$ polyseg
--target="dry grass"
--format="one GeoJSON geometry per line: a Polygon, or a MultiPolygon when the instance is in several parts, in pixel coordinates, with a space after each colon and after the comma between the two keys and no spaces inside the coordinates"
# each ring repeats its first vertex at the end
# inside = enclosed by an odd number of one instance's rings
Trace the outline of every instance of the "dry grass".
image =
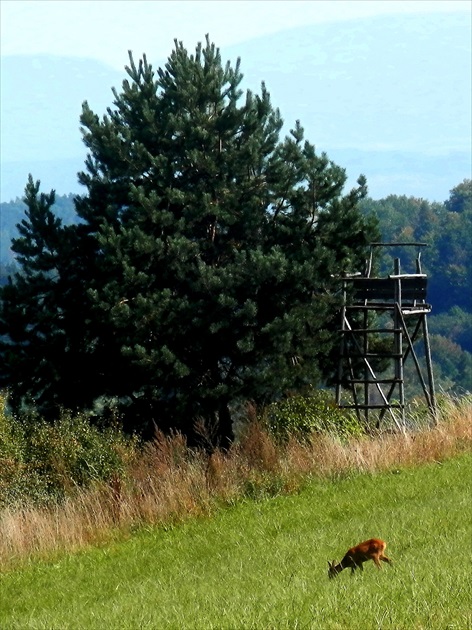
{"type": "Polygon", "coordinates": [[[129,467],[125,477],[115,477],[110,484],[78,491],[63,502],[45,507],[7,508],[0,513],[0,567],[6,569],[31,557],[49,555],[65,550],[74,550],[109,540],[116,535],[122,536],[139,526],[161,524],[167,526],[193,515],[208,514],[220,504],[234,501],[255,491],[260,493],[291,492],[310,476],[327,477],[359,471],[372,473],[392,468],[412,466],[445,459],[472,449],[472,405],[470,399],[449,402],[442,408],[440,421],[436,427],[404,434],[389,434],[367,437],[344,444],[327,436],[316,436],[309,442],[302,443],[293,440],[284,445],[277,445],[257,421],[250,422],[229,454],[215,452],[210,457],[202,451],[189,450],[182,435],[167,437],[160,434],[129,467]]]}

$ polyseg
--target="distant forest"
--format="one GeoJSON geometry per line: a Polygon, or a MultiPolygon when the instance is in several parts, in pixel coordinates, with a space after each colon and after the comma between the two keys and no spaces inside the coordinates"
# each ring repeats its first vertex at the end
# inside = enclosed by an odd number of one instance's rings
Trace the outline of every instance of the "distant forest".
{"type": "MultiPolygon", "coordinates": [[[[433,202],[418,198],[394,195],[378,200],[368,198],[361,202],[362,212],[377,215],[383,242],[424,242],[428,246],[422,250],[422,269],[429,276],[428,301],[433,308],[429,323],[436,384],[444,391],[461,393],[472,389],[472,240],[472,181],[467,179],[451,190],[449,199],[443,203],[433,202]]],[[[26,205],[18,198],[14,201],[0,203],[0,286],[8,282],[8,276],[15,273],[15,261],[10,248],[11,242],[17,235],[17,224],[22,221],[26,205]]],[[[387,249],[381,263],[382,273],[392,273],[392,257],[400,257],[403,272],[414,272],[415,248],[403,249],[387,249]]],[[[74,204],[74,195],[56,196],[55,210],[58,217],[66,224],[74,223],[77,219],[74,204]]]]}
{"type": "MultiPolygon", "coordinates": [[[[459,393],[472,390],[472,239],[472,181],[468,178],[452,189],[448,200],[443,203],[431,203],[423,199],[392,195],[380,200],[365,199],[362,203],[363,212],[377,214],[383,242],[425,242],[428,246],[421,253],[422,269],[428,276],[428,301],[432,306],[432,313],[428,320],[436,385],[440,390],[459,393]]],[[[407,250],[386,249],[391,257],[384,256],[382,263],[384,272],[392,273],[392,256],[401,257],[402,272],[415,272],[413,260],[416,254],[415,248],[409,248],[409,259],[404,257],[407,250]]]]}

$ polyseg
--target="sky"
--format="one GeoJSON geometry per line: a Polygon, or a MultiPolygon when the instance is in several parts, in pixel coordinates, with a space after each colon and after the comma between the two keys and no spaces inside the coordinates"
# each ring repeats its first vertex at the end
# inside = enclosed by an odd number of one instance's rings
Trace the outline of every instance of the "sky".
{"type": "MultiPolygon", "coordinates": [[[[53,76],[44,77],[44,89],[34,91],[22,73],[16,73],[10,83],[4,78],[8,76],[3,59],[16,55],[36,56],[41,54],[92,59],[105,64],[123,76],[124,67],[129,63],[128,50],[138,59],[145,53],[154,68],[162,66],[174,48],[174,39],[181,40],[190,53],[207,33],[225,58],[225,48],[231,48],[231,57],[238,53],[239,44],[250,50],[250,41],[299,27],[345,22],[351,28],[352,20],[392,15],[444,13],[456,12],[461,25],[471,22],[472,0],[0,0],[0,198],[11,199],[23,189],[23,170],[17,167],[18,160],[24,160],[46,186],[58,186],[52,159],[79,156],[81,165],[83,149],[77,123],[83,98],[94,98],[92,92],[75,93],[71,87],[67,99],[56,98],[53,104],[46,102],[46,93],[57,94],[53,76]],[[18,83],[22,89],[8,92],[9,87],[18,83]],[[37,164],[30,165],[34,153],[37,164]]],[[[368,150],[368,140],[362,126],[345,117],[342,133],[328,109],[305,108],[303,89],[296,110],[289,117],[285,93],[276,100],[274,76],[269,86],[275,102],[290,120],[300,115],[310,139],[316,139],[319,145],[357,177],[360,167],[357,158],[331,155],[338,146],[368,150]]],[[[396,181],[392,173],[375,176],[371,162],[362,167],[368,176],[372,195],[383,196],[385,191],[419,195],[432,199],[444,199],[459,177],[468,176],[468,160],[465,169],[452,161],[444,168],[450,175],[438,182],[421,160],[417,160],[423,171],[421,183],[412,173],[410,189],[405,182],[410,170],[407,164],[396,181]]],[[[418,78],[417,89],[406,93],[398,90],[397,98],[387,102],[388,107],[363,108],[383,122],[381,137],[375,137],[375,146],[390,146],[391,138],[384,139],[393,127],[386,112],[397,106],[396,119],[408,109],[409,115],[403,130],[395,140],[408,159],[408,149],[417,142],[416,126],[410,134],[416,116],[424,116],[424,110],[416,111],[417,104],[411,94],[425,91],[427,82],[418,78]]],[[[422,152],[432,143],[446,153],[452,147],[440,142],[450,127],[462,125],[462,117],[452,116],[420,144],[422,152]]],[[[442,99],[438,104],[439,109],[450,106],[448,98],[467,107],[467,77],[449,90],[436,90],[442,99]]],[[[260,47],[264,56],[277,66],[279,82],[284,80],[284,69],[276,52],[260,47]]],[[[80,166],[70,166],[70,179],[63,174],[61,194],[72,191],[71,178],[76,184],[75,174],[80,166]]],[[[361,48],[366,43],[355,38],[342,39],[340,48],[361,48]]],[[[438,87],[445,78],[426,62],[427,78],[434,77],[438,87]]],[[[466,135],[471,136],[468,122],[461,129],[458,137],[462,147],[466,135]]],[[[405,86],[416,70],[409,68],[400,80],[405,86]]],[[[245,87],[249,79],[249,62],[244,56],[245,87]]],[[[259,88],[259,81],[270,77],[254,73],[255,89],[259,88]]],[[[77,91],[87,84],[83,77],[72,86],[77,91]]],[[[109,85],[116,83],[106,83],[104,97],[109,105],[110,93],[109,85]]],[[[300,46],[296,29],[291,39],[295,48],[300,46]]],[[[441,71],[449,78],[453,75],[447,67],[441,71]]],[[[368,119],[369,133],[377,128],[368,119]]],[[[104,111],[105,105],[100,101],[97,111],[104,111]]],[[[61,84],[58,88],[67,90],[67,85],[61,84]]],[[[433,115],[431,124],[440,119],[433,115]]],[[[389,98],[386,92],[379,100],[389,98]]]]}
{"type": "Polygon", "coordinates": [[[145,52],[151,61],[166,59],[172,50],[174,39],[181,40],[188,49],[193,50],[197,42],[204,40],[206,33],[221,48],[293,27],[380,15],[404,13],[471,11],[471,0],[361,0],[173,0],[0,0],[1,45],[0,50],[2,56],[26,54],[46,54],[95,58],[121,71],[128,60],[127,51],[131,50],[140,57],[145,52]]]}

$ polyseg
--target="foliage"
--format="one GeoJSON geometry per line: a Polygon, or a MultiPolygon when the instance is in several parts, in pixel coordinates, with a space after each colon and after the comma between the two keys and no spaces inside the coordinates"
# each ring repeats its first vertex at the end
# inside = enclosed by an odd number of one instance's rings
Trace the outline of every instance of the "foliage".
{"type": "Polygon", "coordinates": [[[86,416],[73,416],[65,414],[54,424],[47,423],[35,414],[19,419],[9,414],[6,409],[5,398],[2,396],[0,414],[0,505],[9,505],[20,502],[25,503],[46,502],[63,496],[78,487],[91,484],[91,482],[109,480],[116,474],[123,475],[125,467],[134,456],[137,445],[136,439],[127,438],[117,429],[100,429],[91,425],[86,416]]]}
{"type": "MultiPolygon", "coordinates": [[[[9,202],[0,202],[0,279],[3,275],[2,268],[7,267],[14,264],[14,253],[10,249],[11,242],[18,237],[18,232],[17,225],[21,222],[24,217],[27,206],[24,200],[18,198],[9,202]]],[[[69,194],[67,195],[56,195],[53,207],[54,214],[60,218],[64,225],[78,222],[74,203],[74,195],[69,194]]]]}
{"type": "Polygon", "coordinates": [[[459,393],[470,392],[472,388],[472,354],[462,349],[460,345],[443,336],[432,334],[430,338],[432,350],[431,351],[435,376],[435,381],[443,391],[451,393],[459,393]]]}
{"type": "Polygon", "coordinates": [[[278,438],[287,439],[292,436],[309,439],[316,433],[329,434],[344,439],[363,435],[364,431],[355,414],[347,410],[338,408],[334,402],[332,393],[324,390],[316,390],[304,395],[294,395],[273,403],[266,410],[266,418],[270,432],[278,438]]]}
{"type": "Polygon", "coordinates": [[[27,208],[24,219],[18,226],[19,238],[14,239],[12,246],[20,272],[1,289],[0,320],[0,387],[9,386],[9,402],[18,413],[25,406],[34,406],[45,417],[57,417],[62,407],[73,409],[82,408],[90,393],[88,387],[95,393],[94,378],[82,359],[86,351],[85,322],[86,304],[83,291],[78,288],[77,268],[74,263],[72,235],[79,226],[65,226],[52,210],[55,200],[54,191],[47,195],[39,192],[39,182],[34,183],[30,175],[26,188],[25,201],[27,208]]]}
{"type": "Polygon", "coordinates": [[[433,314],[429,319],[429,331],[434,334],[446,337],[451,341],[461,346],[462,349],[472,354],[472,321],[471,314],[456,306],[451,308],[448,312],[435,315],[433,314]]]}
{"type": "Polygon", "coordinates": [[[365,177],[359,177],[358,187],[343,195],[346,173],[306,140],[299,121],[285,139],[279,141],[282,119],[263,83],[260,95],[248,91],[242,101],[240,63],[223,65],[219,51],[208,41],[191,56],[178,41],[165,67],[154,71],[145,56],[137,65],[131,56],[121,94],[114,90],[114,103],[101,120],[84,102],[81,120],[84,142],[89,151],[85,171],[78,176],[88,193],[74,201],[80,224],[66,226],[53,214],[54,195],[39,194],[39,186],[31,177],[26,188],[26,216],[12,245],[22,272],[1,291],[0,333],[10,338],[0,348],[3,365],[0,381],[11,390],[11,403],[17,411],[34,400],[41,414],[53,418],[62,406],[73,410],[91,409],[99,399],[108,400],[123,413],[128,429],[176,428],[191,435],[197,418],[217,427],[215,442],[228,446],[232,438],[230,408],[233,401],[249,399],[261,402],[277,398],[282,391],[324,378],[333,368],[328,359],[336,336],[337,276],[362,267],[368,242],[376,236],[375,222],[362,216],[357,205],[366,193],[365,177]]]}
{"type": "MultiPolygon", "coordinates": [[[[419,198],[392,195],[382,200],[365,199],[361,204],[362,211],[369,215],[373,213],[378,217],[383,242],[424,242],[429,245],[422,257],[423,270],[429,275],[428,295],[436,313],[444,313],[457,306],[468,313],[472,312],[472,242],[469,236],[472,231],[472,180],[466,179],[451,190],[449,199],[443,204],[430,202],[419,198]]],[[[416,253],[412,247],[408,252],[400,249],[391,251],[391,257],[397,256],[403,259],[402,268],[414,271],[413,258],[416,253]]],[[[392,260],[385,257],[383,261],[384,270],[392,270],[392,260]]]]}
{"type": "MultiPolygon", "coordinates": [[[[428,247],[421,252],[422,271],[428,274],[428,293],[427,300],[432,306],[432,315],[428,318],[431,335],[431,348],[436,386],[448,392],[461,392],[470,390],[472,380],[472,332],[471,328],[472,300],[472,241],[469,236],[472,231],[472,180],[466,179],[451,190],[449,199],[442,204],[411,197],[393,195],[381,200],[366,199],[361,202],[361,210],[369,215],[373,213],[378,218],[383,242],[426,242],[428,247]]],[[[394,257],[399,257],[403,272],[415,272],[414,258],[417,253],[414,248],[392,248],[385,253],[381,261],[380,274],[392,273],[394,257]]],[[[406,372],[409,389],[415,388],[416,377],[407,365],[406,372]]],[[[422,349],[418,347],[417,352],[422,355],[422,349]]]]}
{"type": "Polygon", "coordinates": [[[445,203],[446,209],[448,212],[463,213],[470,213],[472,206],[472,179],[466,179],[451,190],[449,199],[445,203]]]}

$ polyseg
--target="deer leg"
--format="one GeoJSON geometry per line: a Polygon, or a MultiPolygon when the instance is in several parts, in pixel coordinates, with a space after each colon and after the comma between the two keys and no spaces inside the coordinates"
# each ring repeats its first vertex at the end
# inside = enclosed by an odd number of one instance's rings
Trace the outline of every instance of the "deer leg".
{"type": "Polygon", "coordinates": [[[383,556],[379,559],[382,560],[384,562],[388,563],[393,564],[393,563],[388,557],[384,556],[383,556]]]}

